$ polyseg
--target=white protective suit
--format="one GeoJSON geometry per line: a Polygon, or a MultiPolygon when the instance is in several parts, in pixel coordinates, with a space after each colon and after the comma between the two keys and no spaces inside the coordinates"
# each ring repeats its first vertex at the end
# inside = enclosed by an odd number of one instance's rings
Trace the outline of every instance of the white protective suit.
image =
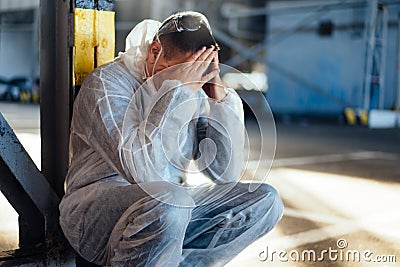
{"type": "Polygon", "coordinates": [[[256,191],[250,193],[247,184],[237,183],[242,170],[244,135],[242,102],[234,90],[229,90],[226,98],[221,103],[208,98],[202,90],[195,94],[178,80],[165,80],[157,90],[151,79],[144,79],[147,50],[160,24],[154,21],[146,20],[139,24],[127,37],[127,51],[112,62],[97,68],[85,79],[74,105],[70,142],[70,166],[66,181],[66,193],[60,205],[60,224],[71,245],[82,257],[99,265],[126,266],[220,266],[228,262],[253,241],[273,228],[282,215],[283,205],[276,191],[268,185],[262,183],[256,191]],[[200,170],[215,182],[206,185],[194,187],[187,186],[185,182],[186,170],[192,158],[200,170]]]}

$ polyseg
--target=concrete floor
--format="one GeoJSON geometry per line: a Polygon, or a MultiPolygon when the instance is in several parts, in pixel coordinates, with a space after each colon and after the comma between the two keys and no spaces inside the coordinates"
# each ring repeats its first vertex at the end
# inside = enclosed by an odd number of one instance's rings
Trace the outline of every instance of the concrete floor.
{"type": "Polygon", "coordinates": [[[266,181],[278,189],[284,201],[286,208],[284,217],[275,229],[268,235],[260,239],[236,257],[228,266],[233,267],[250,266],[399,266],[400,258],[400,210],[398,206],[400,199],[400,129],[380,130],[373,130],[361,127],[329,125],[309,125],[305,126],[293,124],[287,125],[277,123],[277,153],[272,169],[266,181]],[[397,263],[383,262],[384,261],[397,261],[397,263]]]}
{"type": "MultiPolygon", "coordinates": [[[[362,127],[341,126],[329,124],[306,124],[303,120],[301,124],[277,124],[277,147],[275,160],[265,182],[272,184],[280,192],[286,207],[282,220],[272,232],[254,243],[241,253],[227,266],[231,267],[248,266],[389,266],[400,266],[400,207],[400,129],[374,130],[362,127]]],[[[38,106],[9,104],[0,103],[0,110],[14,128],[18,136],[36,163],[40,165],[39,112],[38,106]]],[[[17,235],[16,214],[0,193],[0,250],[17,246],[17,235]]],[[[244,173],[244,179],[251,179],[254,173],[259,177],[265,177],[269,170],[268,164],[262,164],[257,170],[251,163],[244,173]]],[[[259,146],[256,136],[257,132],[253,122],[248,122],[248,133],[255,147],[259,146]]],[[[266,143],[273,141],[273,134],[262,137],[266,143]]]]}

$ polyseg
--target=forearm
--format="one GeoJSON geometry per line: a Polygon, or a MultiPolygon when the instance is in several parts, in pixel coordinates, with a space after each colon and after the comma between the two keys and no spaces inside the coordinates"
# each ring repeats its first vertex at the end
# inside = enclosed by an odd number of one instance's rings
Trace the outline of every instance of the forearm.
{"type": "MultiPolygon", "coordinates": [[[[168,164],[180,168],[184,163],[184,155],[180,155],[180,144],[185,141],[188,123],[193,117],[197,109],[197,102],[195,94],[176,81],[168,81],[157,93],[154,97],[154,101],[146,109],[143,119],[137,127],[129,127],[129,114],[126,115],[125,122],[124,141],[121,147],[121,160],[126,171],[138,182],[169,179],[168,164]]],[[[131,114],[135,117],[135,111],[131,114]]]]}
{"type": "Polygon", "coordinates": [[[206,126],[203,125],[203,133],[199,133],[199,142],[205,138],[211,139],[215,146],[209,143],[202,148],[202,154],[203,158],[199,161],[199,168],[204,170],[208,175],[218,183],[234,182],[239,178],[242,170],[243,162],[244,134],[243,108],[240,98],[233,90],[229,89],[229,92],[224,101],[220,102],[213,100],[209,100],[210,108],[206,126]],[[209,160],[212,156],[212,161],[209,160]],[[213,151],[215,147],[216,151],[213,151]]]}

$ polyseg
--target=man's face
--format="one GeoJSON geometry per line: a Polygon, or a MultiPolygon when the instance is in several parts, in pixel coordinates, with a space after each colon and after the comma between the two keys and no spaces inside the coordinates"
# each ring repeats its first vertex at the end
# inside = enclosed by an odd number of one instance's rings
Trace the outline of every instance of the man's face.
{"type": "Polygon", "coordinates": [[[155,67],[154,74],[155,74],[169,67],[171,67],[185,62],[194,54],[190,52],[184,53],[180,53],[172,56],[171,58],[167,59],[166,60],[164,52],[162,49],[162,53],[157,62],[155,62],[155,67]]]}
{"type": "Polygon", "coordinates": [[[160,44],[156,41],[154,41],[150,46],[148,52],[148,56],[146,61],[148,73],[149,77],[169,67],[186,62],[186,61],[194,54],[190,52],[186,53],[177,53],[172,55],[171,54],[169,59],[165,58],[164,50],[161,48],[160,44]],[[158,56],[160,52],[161,54],[162,55],[158,56]],[[154,69],[154,74],[153,72],[154,69]]]}

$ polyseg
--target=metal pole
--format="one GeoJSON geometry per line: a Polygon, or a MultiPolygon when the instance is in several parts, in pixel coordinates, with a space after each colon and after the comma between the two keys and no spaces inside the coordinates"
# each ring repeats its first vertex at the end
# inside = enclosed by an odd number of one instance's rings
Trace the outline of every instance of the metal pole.
{"type": "Polygon", "coordinates": [[[379,23],[381,24],[381,50],[379,72],[379,107],[380,109],[384,109],[385,86],[386,78],[386,56],[387,56],[386,52],[387,42],[388,20],[388,13],[387,6],[385,5],[381,5],[380,8],[381,8],[380,12],[381,20],[379,23]]]}
{"type": "Polygon", "coordinates": [[[395,108],[396,110],[400,110],[400,11],[398,14],[398,24],[397,35],[398,39],[397,44],[397,82],[397,90],[395,104],[395,108]]]}
{"type": "Polygon", "coordinates": [[[39,171],[36,166],[20,143],[14,132],[4,118],[0,112],[0,189],[17,212],[19,216],[19,230],[20,248],[34,247],[43,242],[46,234],[52,234],[56,232],[58,227],[58,209],[59,199],[48,182],[39,171]]]}
{"type": "Polygon", "coordinates": [[[32,61],[31,78],[32,84],[34,83],[37,77],[38,73],[39,53],[39,46],[38,48],[39,43],[38,39],[39,29],[39,8],[34,8],[33,12],[33,16],[32,33],[32,61]]]}
{"type": "MultiPolygon", "coordinates": [[[[266,1],[264,7],[264,8],[266,12],[265,17],[265,21],[264,28],[265,26],[264,37],[264,41],[261,45],[260,48],[263,47],[264,49],[264,57],[263,59],[266,73],[267,77],[269,75],[267,66],[268,53],[269,45],[268,40],[269,32],[270,20],[270,16],[267,15],[267,13],[269,9],[269,1],[266,1]]],[[[268,89],[268,84],[267,87],[268,89]]]]}
{"type": "Polygon", "coordinates": [[[366,33],[367,46],[366,51],[366,65],[365,69],[364,90],[364,101],[363,108],[368,111],[370,106],[371,80],[371,74],[373,61],[373,57],[375,40],[375,31],[377,15],[377,0],[370,0],[369,3],[370,13],[367,12],[366,25],[369,21],[369,27],[366,27],[367,30],[366,33]]]}
{"type": "Polygon", "coordinates": [[[41,130],[42,160],[42,172],[53,188],[60,197],[64,194],[63,185],[68,166],[68,144],[69,136],[71,89],[71,64],[70,53],[71,49],[69,45],[70,41],[70,28],[69,23],[70,13],[70,1],[41,0],[40,21],[40,69],[41,91],[41,108],[40,112],[41,130]]]}

